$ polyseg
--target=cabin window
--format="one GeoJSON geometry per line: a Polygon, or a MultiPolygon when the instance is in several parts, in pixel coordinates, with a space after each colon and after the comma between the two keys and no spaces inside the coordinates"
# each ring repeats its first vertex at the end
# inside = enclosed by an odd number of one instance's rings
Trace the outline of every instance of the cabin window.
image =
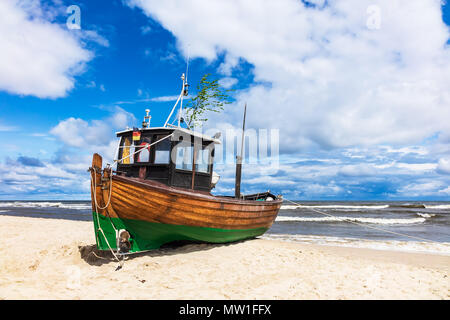
{"type": "Polygon", "coordinates": [[[129,159],[129,163],[131,164],[135,163],[135,159],[134,155],[137,150],[136,149],[135,145],[132,144],[129,148],[130,155],[128,159],[129,159]]]}
{"type": "Polygon", "coordinates": [[[129,164],[133,163],[134,157],[131,155],[135,152],[135,148],[132,144],[131,146],[131,141],[130,137],[124,137],[122,139],[120,148],[122,149],[122,152],[119,152],[120,155],[122,160],[120,162],[123,164],[129,164]]]}
{"type": "Polygon", "coordinates": [[[151,143],[151,138],[149,137],[141,137],[141,141],[136,141],[135,150],[137,152],[134,156],[135,163],[151,162],[151,147],[149,146],[151,143]]]}
{"type": "MultiPolygon", "coordinates": [[[[170,151],[171,143],[169,139],[164,139],[155,145],[155,156],[154,163],[157,164],[168,164],[170,161],[170,151]]],[[[157,135],[155,141],[157,141],[163,138],[168,135],[157,135]]]]}
{"type": "Polygon", "coordinates": [[[141,150],[143,150],[136,154],[136,162],[149,162],[150,160],[150,146],[146,146],[150,143],[144,142],[143,142],[137,147],[137,151],[141,150]]]}
{"type": "Polygon", "coordinates": [[[210,150],[207,148],[202,148],[204,149],[197,150],[196,154],[195,167],[195,171],[198,172],[209,173],[209,171],[210,165],[209,167],[210,159],[210,150]]]}
{"type": "Polygon", "coordinates": [[[193,149],[192,145],[183,146],[185,145],[181,144],[177,146],[176,161],[176,169],[187,170],[192,170],[193,149]]]}

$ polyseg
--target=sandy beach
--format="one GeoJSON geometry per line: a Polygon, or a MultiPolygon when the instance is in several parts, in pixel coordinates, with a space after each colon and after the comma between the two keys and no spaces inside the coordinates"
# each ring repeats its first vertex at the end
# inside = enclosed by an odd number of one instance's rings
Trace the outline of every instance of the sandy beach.
{"type": "Polygon", "coordinates": [[[118,263],[110,259],[109,255],[96,252],[92,222],[1,216],[0,231],[2,242],[0,249],[0,299],[450,299],[450,256],[441,255],[355,248],[336,247],[257,239],[224,245],[192,244],[173,246],[129,257],[121,270],[115,271],[118,263]]]}

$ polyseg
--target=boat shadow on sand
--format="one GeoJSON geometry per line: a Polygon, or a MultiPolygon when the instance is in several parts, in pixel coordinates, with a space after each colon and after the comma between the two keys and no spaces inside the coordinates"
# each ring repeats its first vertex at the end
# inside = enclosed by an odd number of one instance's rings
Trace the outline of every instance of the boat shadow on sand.
{"type": "MultiPolygon", "coordinates": [[[[124,261],[130,261],[142,257],[156,257],[178,255],[201,251],[211,250],[215,248],[234,245],[256,239],[248,239],[227,243],[209,243],[190,241],[175,241],[163,245],[158,249],[130,254],[126,255],[124,261]]],[[[111,263],[117,263],[117,261],[113,254],[109,251],[98,250],[96,244],[79,246],[78,247],[81,259],[92,266],[100,266],[111,263]]]]}

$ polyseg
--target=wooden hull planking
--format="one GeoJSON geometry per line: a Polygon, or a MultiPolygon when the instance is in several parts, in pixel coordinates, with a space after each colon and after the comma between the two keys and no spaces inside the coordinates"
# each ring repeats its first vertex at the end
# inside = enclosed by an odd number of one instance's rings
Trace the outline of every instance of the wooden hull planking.
{"type": "Polygon", "coordinates": [[[236,241],[261,235],[271,226],[275,219],[281,206],[282,200],[266,201],[240,200],[232,198],[213,196],[209,194],[171,187],[153,181],[119,176],[110,176],[106,170],[102,181],[100,171],[102,164],[101,156],[95,154],[93,161],[93,167],[95,171],[91,173],[91,178],[95,178],[91,190],[93,210],[93,217],[96,234],[97,247],[101,250],[109,250],[108,242],[112,249],[116,249],[116,230],[125,229],[131,234],[131,252],[135,252],[157,248],[165,243],[177,240],[190,240],[217,243],[236,241]],[[103,235],[99,230],[100,226],[108,241],[107,244],[103,235]]]}

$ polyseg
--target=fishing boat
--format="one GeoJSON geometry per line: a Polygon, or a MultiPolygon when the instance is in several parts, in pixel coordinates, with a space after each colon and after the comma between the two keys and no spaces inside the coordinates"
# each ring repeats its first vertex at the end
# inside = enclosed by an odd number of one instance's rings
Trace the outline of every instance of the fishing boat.
{"type": "Polygon", "coordinates": [[[116,168],[107,164],[104,168],[102,157],[98,154],[93,155],[92,165],[89,169],[91,176],[91,193],[93,218],[97,249],[102,250],[109,250],[117,254],[126,254],[155,249],[166,243],[178,240],[187,240],[211,243],[226,243],[255,237],[261,235],[269,229],[274,221],[282,204],[282,198],[267,191],[256,194],[244,195],[240,194],[242,158],[237,156],[235,196],[218,196],[211,193],[220,178],[213,170],[215,145],[221,143],[217,136],[211,137],[182,127],[182,107],[183,97],[187,95],[188,84],[182,75],[182,91],[163,127],[150,127],[151,117],[147,109],[141,128],[130,128],[116,133],[119,140],[115,160],[116,168]],[[179,103],[180,107],[177,125],[167,123],[179,103]]]}

